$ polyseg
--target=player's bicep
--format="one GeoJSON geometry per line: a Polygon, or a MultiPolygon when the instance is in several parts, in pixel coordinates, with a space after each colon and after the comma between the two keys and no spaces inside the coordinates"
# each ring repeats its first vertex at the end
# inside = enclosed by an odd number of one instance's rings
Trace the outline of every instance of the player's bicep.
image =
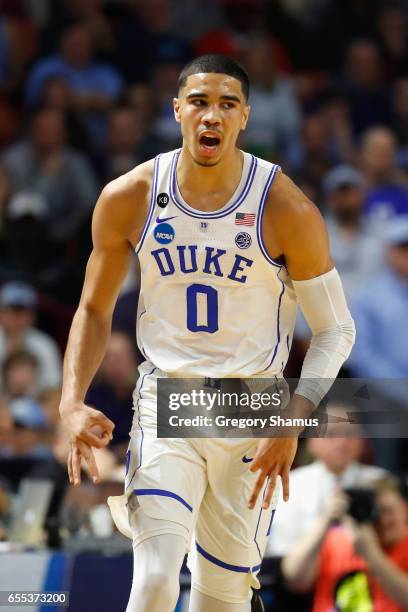
{"type": "Polygon", "coordinates": [[[329,271],[333,268],[333,263],[330,255],[329,240],[326,226],[320,213],[316,207],[308,202],[302,205],[303,210],[299,211],[292,223],[292,229],[290,237],[286,242],[284,253],[287,267],[290,277],[294,280],[307,280],[321,275],[329,271]]]}
{"type": "Polygon", "coordinates": [[[285,258],[286,266],[290,275],[293,280],[306,280],[324,274],[333,268],[333,263],[330,256],[328,235],[325,223],[319,210],[287,176],[281,174],[272,190],[271,197],[275,199],[274,214],[271,220],[276,234],[277,241],[285,258]]]}
{"type": "Polygon", "coordinates": [[[132,250],[126,234],[126,224],[116,209],[122,204],[118,199],[111,195],[107,189],[103,191],[95,208],[92,225],[93,250],[87,265],[83,290],[81,298],[81,306],[93,311],[101,317],[109,316],[112,312],[118,295],[130,264],[132,250]]]}
{"type": "Polygon", "coordinates": [[[125,243],[114,249],[101,249],[95,248],[92,252],[87,265],[83,290],[81,298],[81,306],[94,312],[103,318],[111,315],[118,296],[119,292],[129,268],[131,257],[131,249],[129,243],[125,243]]]}

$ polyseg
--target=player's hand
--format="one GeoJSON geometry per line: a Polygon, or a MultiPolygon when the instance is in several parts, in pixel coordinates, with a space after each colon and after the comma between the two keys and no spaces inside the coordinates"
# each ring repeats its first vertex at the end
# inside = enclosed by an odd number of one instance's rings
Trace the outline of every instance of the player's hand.
{"type": "Polygon", "coordinates": [[[70,449],[68,459],[68,471],[70,482],[75,485],[79,485],[81,480],[80,474],[81,462],[83,458],[88,465],[89,473],[94,482],[98,482],[99,476],[92,447],[99,448],[106,447],[112,438],[112,433],[115,426],[113,422],[109,419],[100,411],[86,405],[81,401],[73,407],[60,406],[60,413],[63,424],[68,431],[70,436],[70,449]]]}
{"type": "Polygon", "coordinates": [[[261,440],[259,444],[250,468],[252,472],[260,471],[249,500],[248,506],[251,510],[254,506],[266,479],[268,482],[261,508],[268,509],[269,507],[278,476],[281,477],[283,488],[283,497],[286,502],[289,498],[289,473],[296,453],[298,441],[296,437],[289,438],[270,438],[261,440]]]}

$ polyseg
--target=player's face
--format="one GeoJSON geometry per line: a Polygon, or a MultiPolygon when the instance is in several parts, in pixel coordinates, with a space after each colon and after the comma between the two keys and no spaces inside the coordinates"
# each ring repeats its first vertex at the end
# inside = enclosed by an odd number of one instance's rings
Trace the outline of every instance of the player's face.
{"type": "Polygon", "coordinates": [[[181,125],[184,146],[186,146],[195,162],[200,165],[208,166],[217,165],[225,153],[234,150],[240,130],[245,129],[250,109],[244,97],[240,81],[228,75],[213,73],[199,73],[188,77],[186,84],[179,92],[179,97],[174,100],[174,106],[175,118],[181,125]]]}

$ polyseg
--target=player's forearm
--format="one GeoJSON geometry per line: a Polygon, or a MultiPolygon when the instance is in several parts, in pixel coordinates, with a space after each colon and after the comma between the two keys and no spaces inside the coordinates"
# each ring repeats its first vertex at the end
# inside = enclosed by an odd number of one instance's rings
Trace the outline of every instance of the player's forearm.
{"type": "Polygon", "coordinates": [[[63,410],[69,410],[69,406],[78,401],[83,401],[93,378],[105,354],[111,327],[111,318],[102,318],[93,311],[80,306],[75,315],[72,324],[64,360],[62,400],[61,405],[63,410]]]}
{"type": "Polygon", "coordinates": [[[384,590],[393,600],[397,604],[401,606],[403,610],[408,610],[408,576],[392,563],[388,559],[380,549],[378,552],[373,552],[367,556],[367,560],[371,573],[381,585],[384,590]]]}
{"type": "Polygon", "coordinates": [[[322,517],[317,522],[313,529],[308,533],[297,543],[293,550],[284,557],[282,563],[282,572],[289,587],[295,590],[305,591],[313,587],[316,577],[319,551],[330,523],[326,517],[322,517]]]}

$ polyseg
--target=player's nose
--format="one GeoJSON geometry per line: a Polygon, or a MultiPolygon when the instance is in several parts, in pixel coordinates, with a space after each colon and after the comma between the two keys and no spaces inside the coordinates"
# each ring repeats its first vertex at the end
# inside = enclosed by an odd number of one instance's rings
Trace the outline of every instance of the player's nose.
{"type": "Polygon", "coordinates": [[[207,125],[218,125],[220,122],[220,115],[218,109],[216,105],[209,105],[207,108],[205,113],[202,118],[203,123],[207,125]]]}

